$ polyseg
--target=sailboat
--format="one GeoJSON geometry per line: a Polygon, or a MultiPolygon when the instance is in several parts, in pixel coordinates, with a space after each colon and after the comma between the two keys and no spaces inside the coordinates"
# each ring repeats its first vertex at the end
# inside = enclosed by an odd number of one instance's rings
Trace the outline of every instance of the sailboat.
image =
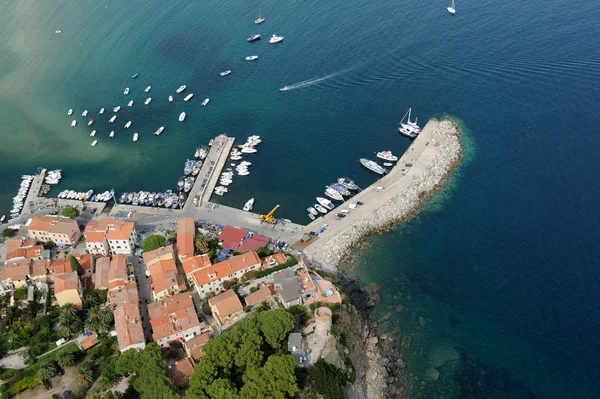
{"type": "Polygon", "coordinates": [[[412,108],[409,108],[400,122],[400,123],[404,128],[412,130],[416,133],[418,134],[421,130],[417,123],[415,118],[415,122],[410,121],[411,113],[412,108]],[[407,118],[406,123],[404,123],[404,118],[407,118]]]}
{"type": "Polygon", "coordinates": [[[261,10],[259,7],[259,18],[255,20],[255,24],[260,24],[264,22],[265,21],[265,17],[264,19],[261,14],[261,10]]]}
{"type": "Polygon", "coordinates": [[[449,7],[447,7],[448,12],[454,15],[456,12],[455,8],[455,4],[454,0],[452,0],[452,5],[449,7]]]}

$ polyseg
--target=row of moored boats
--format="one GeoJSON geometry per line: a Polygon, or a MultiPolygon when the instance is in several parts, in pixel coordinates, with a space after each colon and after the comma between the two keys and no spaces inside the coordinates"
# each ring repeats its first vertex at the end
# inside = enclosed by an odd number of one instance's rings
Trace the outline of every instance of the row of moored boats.
{"type": "Polygon", "coordinates": [[[106,202],[114,198],[114,190],[106,191],[101,193],[93,194],[93,190],[89,190],[85,192],[80,192],[73,190],[62,190],[57,196],[58,198],[63,199],[70,199],[83,201],[100,202],[106,202]]]}
{"type": "Polygon", "coordinates": [[[176,193],[171,190],[168,190],[164,192],[149,192],[145,191],[124,193],[120,196],[119,201],[121,204],[141,205],[170,208],[175,209],[181,208],[184,206],[188,196],[183,192],[176,193]]]}
{"type": "MultiPolygon", "coordinates": [[[[12,199],[12,208],[10,212],[10,217],[11,219],[15,218],[19,216],[24,206],[24,202],[26,199],[30,188],[35,176],[31,175],[23,175],[17,195],[12,199]]],[[[0,223],[3,222],[6,217],[4,214],[0,219],[0,223]]]]}
{"type": "MultiPolygon", "coordinates": [[[[229,159],[237,162],[230,163],[229,167],[220,175],[219,186],[215,187],[214,194],[222,196],[229,191],[229,187],[227,187],[233,183],[234,176],[246,176],[250,174],[249,168],[252,164],[251,162],[243,160],[243,156],[246,154],[252,154],[257,152],[256,146],[262,142],[259,135],[254,135],[249,137],[245,143],[231,150],[229,159]]],[[[254,200],[252,199],[246,203],[244,210],[250,211],[253,206],[254,200]]]]}

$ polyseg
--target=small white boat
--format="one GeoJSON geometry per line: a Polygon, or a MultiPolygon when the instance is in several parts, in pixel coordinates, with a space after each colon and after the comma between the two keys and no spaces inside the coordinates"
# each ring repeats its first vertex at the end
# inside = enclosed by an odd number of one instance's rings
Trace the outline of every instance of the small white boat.
{"type": "Polygon", "coordinates": [[[246,202],[243,208],[244,211],[248,211],[248,212],[252,210],[253,209],[254,199],[255,198],[252,198],[246,202]]]}
{"type": "Polygon", "coordinates": [[[181,122],[185,120],[186,114],[185,112],[182,112],[179,117],[179,121],[181,122]]]}
{"type": "Polygon", "coordinates": [[[121,106],[116,106],[118,107],[113,108],[113,112],[116,113],[121,109],[121,106]]]}
{"type": "Polygon", "coordinates": [[[170,95],[168,98],[169,102],[173,102],[173,97],[170,95]]]}
{"type": "Polygon", "coordinates": [[[231,74],[232,71],[230,70],[226,70],[228,71],[220,72],[220,76],[226,76],[230,74],[231,74]]]}
{"type": "Polygon", "coordinates": [[[454,15],[456,12],[455,8],[455,4],[454,0],[452,0],[452,3],[450,7],[447,7],[448,12],[454,15]]]}
{"type": "Polygon", "coordinates": [[[245,167],[253,165],[251,164],[253,163],[246,161],[242,161],[241,163],[240,161],[240,166],[245,166],[245,167]]]}
{"type": "Polygon", "coordinates": [[[3,214],[0,218],[0,223],[4,222],[4,221],[6,218],[5,214],[4,216],[3,214]]]}
{"type": "Polygon", "coordinates": [[[243,158],[239,155],[234,155],[230,157],[230,159],[235,161],[240,160],[243,158]]]}
{"type": "Polygon", "coordinates": [[[248,56],[244,59],[247,61],[253,61],[258,59],[258,56],[256,55],[251,55],[253,56],[248,56]]]}
{"type": "Polygon", "coordinates": [[[326,212],[327,214],[327,209],[322,206],[319,204],[314,204],[314,208],[321,213],[325,214],[326,212]]]}
{"type": "Polygon", "coordinates": [[[74,119],[71,124],[71,127],[75,127],[77,123],[76,119],[75,121],[74,119]]]}
{"type": "Polygon", "coordinates": [[[182,92],[186,89],[187,86],[185,85],[183,85],[179,87],[176,91],[177,94],[178,92],[178,94],[182,92]]]}
{"type": "Polygon", "coordinates": [[[185,102],[186,100],[186,102],[190,100],[193,96],[193,93],[191,93],[187,95],[184,99],[185,102]]]}
{"type": "Polygon", "coordinates": [[[124,90],[124,94],[126,95],[129,94],[129,90],[130,92],[129,88],[127,88],[124,90]]]}
{"type": "Polygon", "coordinates": [[[134,102],[132,99],[127,105],[128,107],[132,107],[134,103],[134,102]]]}
{"type": "Polygon", "coordinates": [[[101,108],[99,112],[99,114],[104,114],[105,110],[104,108],[101,108]]]}
{"type": "Polygon", "coordinates": [[[138,133],[134,133],[133,137],[133,141],[136,142],[138,141],[138,133]]]}
{"type": "Polygon", "coordinates": [[[125,125],[125,126],[123,127],[128,128],[131,126],[132,122],[130,121],[128,121],[125,125]]]}
{"type": "Polygon", "coordinates": [[[309,207],[308,209],[307,207],[307,211],[311,214],[315,216],[319,214],[318,213],[313,207],[309,207]]]}
{"type": "Polygon", "coordinates": [[[241,149],[241,152],[244,153],[248,154],[255,153],[258,151],[252,147],[245,147],[241,149]]]}
{"type": "Polygon", "coordinates": [[[157,136],[161,134],[164,131],[165,127],[163,126],[161,126],[154,134],[157,136]]]}
{"type": "Polygon", "coordinates": [[[96,130],[93,130],[90,135],[90,137],[94,137],[96,134],[96,130]]]}
{"type": "Polygon", "coordinates": [[[145,90],[146,93],[150,92],[151,88],[151,86],[148,86],[145,90]]]}
{"type": "Polygon", "coordinates": [[[152,100],[151,97],[147,98],[145,101],[145,105],[148,105],[151,101],[152,100]]]}
{"type": "Polygon", "coordinates": [[[282,41],[283,41],[284,37],[282,36],[272,35],[271,40],[270,38],[269,43],[273,44],[278,43],[282,41]]]}
{"type": "Polygon", "coordinates": [[[68,117],[69,116],[73,114],[73,109],[69,109],[68,113],[68,117]]]}
{"type": "Polygon", "coordinates": [[[208,104],[209,100],[209,98],[207,98],[202,102],[202,106],[206,106],[208,104]]]}
{"type": "Polygon", "coordinates": [[[315,220],[316,218],[316,216],[310,213],[308,213],[308,217],[312,220],[315,220]]]}
{"type": "Polygon", "coordinates": [[[250,174],[251,173],[247,170],[243,170],[245,169],[241,170],[238,170],[238,175],[242,176],[246,176],[250,174]]]}
{"type": "Polygon", "coordinates": [[[94,120],[92,119],[88,121],[88,126],[91,126],[94,122],[94,120]]]}
{"type": "Polygon", "coordinates": [[[98,141],[99,140],[94,140],[91,144],[92,147],[95,147],[97,145],[98,141]]]}
{"type": "Polygon", "coordinates": [[[112,123],[116,120],[117,116],[115,115],[113,115],[109,121],[109,123],[112,123]]]}
{"type": "Polygon", "coordinates": [[[86,117],[88,113],[88,110],[84,110],[83,114],[82,112],[82,117],[86,117]]]}
{"type": "Polygon", "coordinates": [[[393,155],[391,151],[387,150],[386,151],[382,151],[377,153],[376,156],[381,159],[388,161],[394,162],[398,160],[398,157],[393,155]]]}
{"type": "Polygon", "coordinates": [[[113,138],[115,133],[114,131],[111,131],[109,135],[110,138],[113,138]]]}
{"type": "Polygon", "coordinates": [[[393,166],[393,163],[389,162],[384,162],[383,165],[387,167],[393,166]]]}
{"type": "Polygon", "coordinates": [[[260,24],[264,22],[266,18],[262,17],[260,7],[259,9],[259,17],[255,20],[255,24],[260,24]]]}
{"type": "Polygon", "coordinates": [[[280,92],[283,92],[288,90],[289,89],[287,85],[279,89],[280,92]]]}

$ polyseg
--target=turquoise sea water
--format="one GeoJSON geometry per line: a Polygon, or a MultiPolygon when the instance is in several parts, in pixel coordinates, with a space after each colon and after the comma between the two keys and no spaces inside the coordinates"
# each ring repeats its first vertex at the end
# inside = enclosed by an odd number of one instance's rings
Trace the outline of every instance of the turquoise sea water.
{"type": "Polygon", "coordinates": [[[600,11],[593,1],[459,2],[454,18],[446,13],[444,2],[339,1],[322,2],[146,1],[69,1],[37,2],[24,0],[0,4],[0,206],[7,212],[21,174],[34,172],[37,166],[64,169],[64,180],[55,189],[160,190],[173,187],[196,146],[223,132],[242,139],[254,133],[264,138],[257,154],[247,158],[254,163],[249,177],[237,179],[221,202],[239,207],[250,197],[256,197],[256,211],[266,211],[279,202],[281,216],[306,223],[305,209],[332,179],[346,174],[365,186],[375,178],[357,165],[358,158],[386,148],[401,153],[410,143],[396,132],[396,124],[410,105],[421,121],[448,113],[467,127],[468,162],[456,173],[447,189],[410,222],[387,234],[368,239],[372,247],[347,268],[364,282],[378,284],[382,299],[373,314],[404,343],[408,369],[405,383],[411,396],[488,398],[563,397],[595,398],[600,391],[596,337],[600,334],[598,220],[597,136],[600,104],[600,11]],[[69,107],[79,116],[87,108],[94,116],[99,146],[91,148],[90,130],[78,116],[78,128],[70,128],[69,107]],[[193,102],[168,104],[167,96],[183,83],[194,96],[193,102]],[[113,127],[96,110],[123,106],[113,127]],[[302,88],[280,94],[279,86],[328,77],[302,88]],[[266,39],[272,34],[285,35],[284,42],[273,47],[266,39]],[[253,25],[260,5],[267,20],[262,26],[253,25]],[[152,104],[144,107],[145,87],[152,84],[152,104]],[[249,44],[245,39],[252,33],[262,33],[264,40],[249,44]],[[152,134],[161,124],[167,128],[159,138],[152,134]],[[217,72],[231,68],[232,75],[221,79],[217,72]],[[185,124],[176,121],[181,110],[187,113],[185,124]],[[261,58],[252,64],[243,58],[255,54],[261,58]],[[212,100],[205,109],[199,103],[208,96],[212,100]],[[134,131],[141,133],[138,143],[131,142],[134,131]],[[122,92],[126,86],[133,91],[126,99],[122,92]],[[134,122],[130,130],[122,128],[127,120],[134,122]],[[136,101],[133,108],[124,107],[129,99],[136,101]]]}

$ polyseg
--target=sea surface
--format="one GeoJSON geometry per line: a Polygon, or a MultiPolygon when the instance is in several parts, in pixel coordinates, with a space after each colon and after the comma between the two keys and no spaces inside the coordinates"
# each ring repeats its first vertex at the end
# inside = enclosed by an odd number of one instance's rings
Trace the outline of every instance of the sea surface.
{"type": "Polygon", "coordinates": [[[593,0],[458,1],[456,16],[447,14],[445,1],[213,1],[45,1],[19,0],[0,3],[0,214],[8,213],[22,174],[34,173],[38,167],[63,169],[63,180],[54,190],[158,190],[173,189],[187,159],[214,136],[224,132],[241,140],[256,133],[263,139],[257,154],[246,157],[253,163],[250,176],[237,178],[222,203],[240,207],[249,197],[256,197],[255,211],[264,212],[280,203],[278,215],[302,223],[308,222],[305,209],[338,176],[348,176],[364,187],[376,179],[356,162],[385,148],[401,154],[410,142],[396,132],[397,123],[409,107],[422,124],[432,117],[450,115],[464,127],[465,160],[446,186],[414,219],[389,233],[368,238],[369,247],[344,268],[378,291],[382,299],[372,312],[384,328],[401,343],[408,365],[403,396],[431,398],[596,398],[600,396],[600,314],[598,145],[600,130],[600,7],[593,0]],[[187,104],[179,94],[171,105],[166,98],[184,83],[195,97],[187,104]],[[123,106],[114,125],[107,122],[115,105],[123,106]],[[90,129],[80,115],[86,108],[95,122],[90,129]],[[71,129],[67,109],[73,108],[79,126],[71,129]],[[278,46],[267,43],[271,34],[286,36],[278,46]],[[147,85],[152,85],[152,103],[143,105],[147,85]],[[91,129],[97,129],[98,147],[91,148],[91,129]],[[259,32],[264,39],[250,44],[245,38],[259,32]],[[267,22],[255,26],[259,6],[267,22]],[[229,68],[234,72],[223,79],[217,73],[229,68]],[[188,113],[184,124],[176,121],[181,111],[188,113]],[[259,61],[244,62],[247,55],[259,55],[259,61]],[[277,91],[286,84],[296,88],[285,93],[277,91]],[[152,134],[160,126],[167,128],[158,138],[152,134]],[[141,134],[138,143],[131,141],[134,132],[141,134]],[[199,105],[208,96],[209,106],[199,105]],[[98,116],[101,106],[109,112],[98,116]]]}

